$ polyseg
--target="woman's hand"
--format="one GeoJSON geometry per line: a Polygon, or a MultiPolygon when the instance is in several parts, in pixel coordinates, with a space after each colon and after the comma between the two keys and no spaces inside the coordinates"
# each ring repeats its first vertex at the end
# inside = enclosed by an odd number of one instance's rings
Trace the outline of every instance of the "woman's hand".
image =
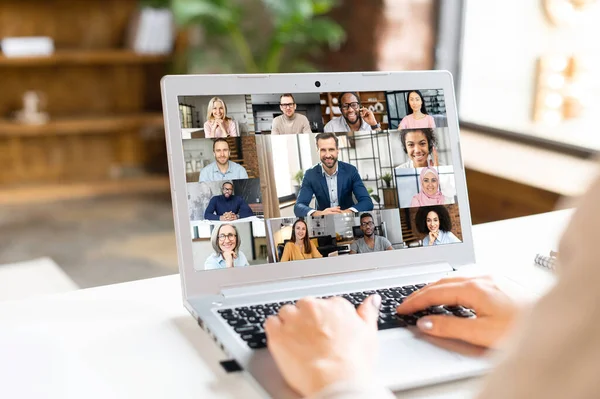
{"type": "Polygon", "coordinates": [[[433,232],[430,231],[429,234],[429,246],[435,245],[434,244],[435,240],[437,239],[439,235],[439,231],[433,232]]]}
{"type": "Polygon", "coordinates": [[[226,267],[230,268],[234,267],[234,260],[238,257],[236,252],[234,251],[226,251],[222,253],[222,255],[226,263],[226,267]]]}
{"type": "Polygon", "coordinates": [[[373,378],[374,363],[378,352],[377,323],[381,299],[377,294],[366,299],[357,310],[347,301],[339,296],[327,300],[310,298],[301,299],[295,305],[286,305],[281,308],[278,315],[269,317],[265,323],[268,348],[284,378],[292,388],[303,396],[313,395],[332,383],[347,381],[370,383],[373,378]]]}
{"type": "Polygon", "coordinates": [[[498,288],[491,278],[487,277],[466,278],[460,277],[443,279],[427,286],[409,296],[396,310],[401,314],[411,314],[435,305],[463,306],[475,310],[476,318],[464,318],[440,315],[429,315],[419,319],[417,325],[423,333],[438,337],[458,339],[477,345],[488,347],[495,347],[511,328],[515,320],[524,309],[525,304],[510,297],[498,288]]]}
{"type": "Polygon", "coordinates": [[[433,160],[429,162],[432,164],[429,166],[435,167],[439,166],[438,152],[436,148],[437,147],[433,147],[432,152],[432,156],[433,160]]]}

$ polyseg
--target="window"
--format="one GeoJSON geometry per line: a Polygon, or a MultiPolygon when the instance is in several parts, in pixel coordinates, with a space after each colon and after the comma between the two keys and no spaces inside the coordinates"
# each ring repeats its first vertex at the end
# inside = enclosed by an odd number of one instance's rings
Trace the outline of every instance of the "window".
{"type": "Polygon", "coordinates": [[[181,128],[193,128],[193,109],[194,107],[189,105],[183,104],[179,104],[180,115],[180,119],[182,124],[181,128]]]}
{"type": "Polygon", "coordinates": [[[524,2],[516,0],[493,2],[466,1],[465,6],[460,83],[459,116],[463,127],[473,127],[530,141],[563,148],[574,147],[595,151],[600,150],[600,137],[595,130],[600,101],[600,76],[595,72],[600,70],[600,61],[597,57],[597,43],[589,38],[600,35],[600,26],[595,22],[600,16],[600,7],[589,7],[577,17],[576,27],[553,23],[545,11],[543,2],[524,2]],[[525,29],[507,29],[505,21],[511,21],[512,26],[528,27],[525,29]],[[561,62],[560,58],[567,60],[575,53],[576,62],[561,62]],[[534,113],[541,108],[549,108],[551,112],[534,113]],[[553,73],[543,74],[547,64],[553,73]],[[553,89],[552,93],[545,91],[549,87],[553,89]],[[543,115],[553,116],[546,119],[543,115]]]}

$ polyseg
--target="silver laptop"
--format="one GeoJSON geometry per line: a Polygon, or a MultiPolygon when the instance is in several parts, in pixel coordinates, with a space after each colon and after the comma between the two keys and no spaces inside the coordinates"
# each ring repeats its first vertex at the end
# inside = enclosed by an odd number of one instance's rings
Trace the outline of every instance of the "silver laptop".
{"type": "MultiPolygon", "coordinates": [[[[162,94],[173,204],[184,305],[227,354],[232,357],[265,395],[280,398],[297,396],[283,382],[268,352],[262,322],[282,306],[302,297],[341,295],[356,304],[375,291],[383,296],[379,335],[381,349],[377,374],[383,384],[396,391],[478,375],[490,366],[479,349],[458,342],[425,338],[414,327],[415,317],[398,317],[393,310],[411,292],[475,261],[464,167],[461,156],[455,98],[451,74],[442,71],[309,74],[168,76],[162,79],[162,94]]],[[[470,316],[469,310],[438,307],[435,311],[470,316]]]]}

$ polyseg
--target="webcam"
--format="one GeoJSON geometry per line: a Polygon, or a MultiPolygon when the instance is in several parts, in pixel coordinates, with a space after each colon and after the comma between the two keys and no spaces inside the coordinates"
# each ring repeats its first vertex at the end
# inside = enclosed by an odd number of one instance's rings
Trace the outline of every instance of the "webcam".
{"type": "Polygon", "coordinates": [[[321,86],[321,82],[319,81],[315,81],[315,85],[316,87],[320,87],[321,86]]]}

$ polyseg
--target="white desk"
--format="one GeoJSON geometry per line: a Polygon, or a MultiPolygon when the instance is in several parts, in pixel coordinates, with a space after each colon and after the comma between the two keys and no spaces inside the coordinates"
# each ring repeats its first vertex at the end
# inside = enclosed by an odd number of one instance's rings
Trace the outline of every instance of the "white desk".
{"type": "MultiPolygon", "coordinates": [[[[225,357],[182,306],[179,275],[165,277],[78,291],[41,298],[0,304],[0,398],[7,398],[178,398],[259,398],[250,383],[239,374],[224,374],[218,362],[225,357]]],[[[532,260],[536,252],[553,248],[569,214],[568,210],[476,226],[474,232],[478,262],[541,292],[553,278],[549,273],[534,266],[532,260]]],[[[462,398],[472,396],[478,381],[471,379],[403,393],[398,397],[409,398],[433,397],[438,398],[462,398]]]]}

